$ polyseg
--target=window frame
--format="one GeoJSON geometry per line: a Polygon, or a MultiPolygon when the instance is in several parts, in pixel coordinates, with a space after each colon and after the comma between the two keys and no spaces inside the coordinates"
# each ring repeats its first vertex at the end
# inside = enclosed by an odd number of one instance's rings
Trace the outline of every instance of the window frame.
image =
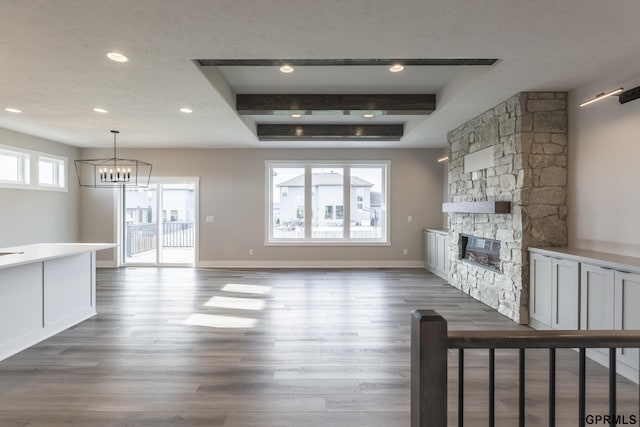
{"type": "Polygon", "coordinates": [[[391,164],[390,160],[342,161],[265,160],[265,246],[391,246],[390,228],[391,218],[389,210],[390,190],[390,170],[391,164]],[[312,225],[312,201],[311,170],[318,167],[327,168],[343,168],[343,214],[344,218],[350,218],[351,209],[355,209],[355,206],[351,206],[351,168],[380,168],[382,176],[381,188],[382,198],[381,202],[382,234],[381,239],[352,238],[350,220],[344,220],[343,237],[329,239],[315,238],[311,237],[312,225]],[[273,175],[271,171],[275,168],[297,168],[304,169],[305,173],[305,233],[305,238],[273,238],[273,175]]]}
{"type": "Polygon", "coordinates": [[[42,189],[65,191],[67,190],[67,181],[68,163],[67,158],[48,154],[44,155],[38,155],[37,161],[38,169],[38,186],[42,189]],[[40,173],[40,163],[44,161],[53,164],[54,174],[54,184],[47,184],[40,181],[41,178],[40,173]],[[63,181],[62,183],[58,182],[60,177],[62,177],[63,181]],[[62,165],[62,172],[59,170],[62,165]]]}
{"type": "Polygon", "coordinates": [[[0,179],[0,186],[7,188],[23,188],[30,185],[31,175],[30,167],[31,159],[30,154],[22,150],[18,150],[17,148],[8,146],[0,145],[0,154],[4,156],[4,157],[15,158],[18,164],[17,167],[17,180],[10,180],[0,179]]]}
{"type": "Polygon", "coordinates": [[[31,190],[51,191],[68,192],[69,171],[68,168],[68,158],[63,156],[31,150],[29,150],[14,146],[0,144],[0,151],[12,154],[22,159],[22,165],[19,169],[19,181],[0,180],[0,188],[31,190]],[[64,169],[62,173],[57,175],[62,177],[64,182],[57,185],[43,184],[40,183],[40,173],[39,168],[41,159],[57,162],[56,170],[61,164],[64,169]]]}

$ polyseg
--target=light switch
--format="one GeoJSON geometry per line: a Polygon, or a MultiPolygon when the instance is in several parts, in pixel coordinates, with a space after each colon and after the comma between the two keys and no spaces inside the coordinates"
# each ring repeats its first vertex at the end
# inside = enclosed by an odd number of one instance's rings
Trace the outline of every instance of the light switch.
{"type": "Polygon", "coordinates": [[[206,216],[206,222],[211,223],[215,222],[214,221],[214,216],[206,216]]]}
{"type": "Polygon", "coordinates": [[[408,222],[412,222],[412,216],[408,216],[408,222]]]}

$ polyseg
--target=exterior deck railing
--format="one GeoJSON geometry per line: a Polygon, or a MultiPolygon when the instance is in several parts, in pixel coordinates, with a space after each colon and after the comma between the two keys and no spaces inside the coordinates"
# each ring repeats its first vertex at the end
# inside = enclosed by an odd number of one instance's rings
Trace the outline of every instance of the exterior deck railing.
{"type": "MultiPolygon", "coordinates": [[[[127,255],[129,257],[156,249],[158,226],[155,222],[145,224],[130,224],[125,227],[125,235],[127,255]]],[[[162,224],[162,246],[175,248],[192,247],[195,245],[195,232],[194,223],[190,222],[166,222],[162,224]]]]}
{"type": "MultiPolygon", "coordinates": [[[[495,426],[495,349],[519,349],[518,367],[519,377],[518,388],[519,426],[525,426],[525,349],[549,349],[548,427],[556,426],[556,348],[578,348],[579,377],[578,396],[578,426],[585,426],[586,404],[586,348],[609,348],[609,425],[616,425],[616,348],[640,348],[640,331],[603,330],[567,331],[556,330],[548,331],[526,330],[486,331],[448,331],[446,320],[433,310],[416,310],[411,313],[411,427],[447,427],[447,385],[448,349],[457,349],[459,357],[458,370],[458,426],[462,427],[464,422],[464,349],[488,349],[489,364],[488,393],[488,426],[495,426]]],[[[484,421],[473,425],[486,425],[484,421]]]]}

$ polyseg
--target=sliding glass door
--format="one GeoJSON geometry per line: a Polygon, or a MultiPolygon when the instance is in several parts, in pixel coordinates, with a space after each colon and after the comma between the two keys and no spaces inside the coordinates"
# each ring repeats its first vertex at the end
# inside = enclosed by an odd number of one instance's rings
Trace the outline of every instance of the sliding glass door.
{"type": "Polygon", "coordinates": [[[123,262],[127,265],[195,265],[196,243],[196,221],[197,181],[166,181],[158,180],[143,189],[126,188],[123,194],[123,262]]]}

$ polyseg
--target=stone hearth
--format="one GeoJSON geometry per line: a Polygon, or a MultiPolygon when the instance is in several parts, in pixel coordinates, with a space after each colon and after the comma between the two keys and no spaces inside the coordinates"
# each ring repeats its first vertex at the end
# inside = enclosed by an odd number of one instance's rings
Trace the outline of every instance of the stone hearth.
{"type": "Polygon", "coordinates": [[[449,153],[449,202],[511,201],[511,213],[449,213],[448,221],[452,244],[449,253],[451,264],[450,283],[519,323],[528,323],[528,286],[529,276],[527,247],[567,245],[566,214],[567,117],[565,92],[528,92],[518,94],[448,133],[449,153]],[[500,272],[461,260],[461,234],[500,241],[500,272]],[[479,173],[464,173],[464,156],[489,147],[493,147],[493,164],[479,173]]]}

